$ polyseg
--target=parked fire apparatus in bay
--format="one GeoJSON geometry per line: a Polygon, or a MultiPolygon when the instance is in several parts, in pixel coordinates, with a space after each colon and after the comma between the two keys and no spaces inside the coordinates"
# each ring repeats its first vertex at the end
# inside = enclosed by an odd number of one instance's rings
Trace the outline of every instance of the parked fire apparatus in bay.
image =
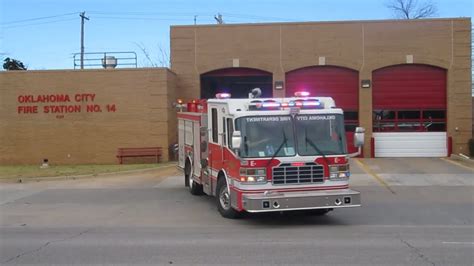
{"type": "MultiPolygon", "coordinates": [[[[233,219],[242,212],[259,212],[305,210],[318,214],[324,214],[335,208],[356,207],[361,205],[360,192],[349,189],[349,181],[350,173],[344,127],[343,110],[336,108],[334,100],[328,97],[312,97],[302,91],[291,98],[265,98],[231,99],[229,93],[216,94],[216,99],[198,100],[178,105],[178,149],[179,158],[178,167],[184,171],[184,180],[191,193],[195,195],[207,194],[216,197],[217,207],[222,216],[233,219]]],[[[364,128],[357,128],[354,138],[354,144],[360,148],[364,141],[364,128]]]]}

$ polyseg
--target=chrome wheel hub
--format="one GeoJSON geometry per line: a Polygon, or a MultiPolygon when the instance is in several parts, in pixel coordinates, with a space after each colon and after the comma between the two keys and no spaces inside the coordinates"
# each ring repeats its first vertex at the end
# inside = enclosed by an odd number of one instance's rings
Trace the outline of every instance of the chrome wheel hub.
{"type": "Polygon", "coordinates": [[[219,200],[222,208],[226,210],[228,210],[230,207],[230,195],[228,190],[226,186],[226,188],[222,190],[221,191],[219,195],[219,200]]]}

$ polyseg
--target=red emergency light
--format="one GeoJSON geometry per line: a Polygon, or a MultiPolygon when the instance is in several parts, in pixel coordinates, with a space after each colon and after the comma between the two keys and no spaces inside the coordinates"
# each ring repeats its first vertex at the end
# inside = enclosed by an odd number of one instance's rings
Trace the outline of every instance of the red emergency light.
{"type": "Polygon", "coordinates": [[[292,162],[291,165],[296,167],[300,167],[305,165],[305,163],[303,162],[292,162]]]}

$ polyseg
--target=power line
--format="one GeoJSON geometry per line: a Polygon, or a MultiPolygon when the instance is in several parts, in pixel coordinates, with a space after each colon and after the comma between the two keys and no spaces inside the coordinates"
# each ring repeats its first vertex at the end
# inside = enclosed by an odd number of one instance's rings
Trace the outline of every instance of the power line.
{"type": "Polygon", "coordinates": [[[108,16],[95,16],[92,18],[97,19],[109,19],[128,20],[148,20],[167,21],[192,21],[192,20],[191,16],[190,19],[182,19],[164,18],[160,18],[142,17],[126,17],[108,16]]]}
{"type": "Polygon", "coordinates": [[[119,12],[114,12],[94,11],[88,11],[89,14],[106,15],[122,15],[129,16],[127,15],[135,16],[139,16],[143,15],[146,16],[153,15],[176,16],[187,16],[187,17],[196,15],[203,16],[211,16],[214,14],[210,13],[189,13],[169,12],[119,12]]]}
{"type": "MultiPolygon", "coordinates": [[[[189,13],[167,12],[114,12],[94,11],[90,11],[89,14],[106,15],[110,15],[133,16],[137,17],[144,16],[152,16],[156,15],[165,16],[171,16],[175,17],[178,16],[182,17],[183,16],[187,17],[202,16],[207,16],[214,17],[214,14],[208,13],[189,13]]],[[[277,21],[299,21],[295,19],[277,17],[253,15],[247,14],[227,13],[223,13],[220,14],[230,17],[248,19],[259,20],[272,21],[270,20],[277,21]]]]}
{"type": "MultiPolygon", "coordinates": [[[[210,13],[198,13],[164,12],[116,12],[94,11],[90,11],[89,14],[97,14],[98,16],[93,18],[103,19],[124,20],[149,20],[177,22],[193,22],[193,18],[197,15],[203,18],[205,23],[212,23],[214,15],[210,13]],[[109,15],[113,15],[115,14],[120,16],[106,16],[109,15]],[[165,18],[168,16],[172,16],[174,18],[165,18]],[[166,17],[154,17],[157,15],[166,17]],[[183,17],[189,17],[189,19],[182,18],[183,17]],[[175,18],[180,16],[181,18],[175,18]]],[[[34,23],[20,24],[26,22],[46,20],[53,18],[63,17],[78,14],[78,12],[71,13],[67,13],[49,16],[38,17],[34,18],[12,21],[1,23],[2,29],[8,29],[20,27],[32,26],[69,21],[75,20],[73,19],[61,19],[42,22],[34,23]]],[[[225,16],[238,19],[251,20],[262,20],[269,21],[267,20],[286,21],[294,21],[293,19],[289,19],[276,17],[270,17],[246,14],[226,13],[221,13],[225,16]]],[[[244,22],[244,21],[227,20],[228,22],[235,23],[244,22]]]]}
{"type": "Polygon", "coordinates": [[[3,25],[7,25],[19,23],[33,21],[48,19],[53,18],[67,16],[74,15],[78,13],[76,12],[72,13],[69,13],[56,15],[50,16],[41,17],[26,19],[14,21],[11,21],[7,22],[1,24],[3,25]]]}
{"type": "Polygon", "coordinates": [[[276,17],[272,17],[253,15],[245,14],[227,13],[221,13],[224,15],[229,17],[240,18],[254,19],[265,20],[269,20],[288,21],[298,21],[294,19],[276,17]]]}
{"type": "Polygon", "coordinates": [[[19,25],[15,25],[3,27],[0,28],[5,29],[6,29],[22,27],[29,26],[33,26],[45,24],[49,24],[53,23],[69,21],[76,20],[76,18],[72,18],[70,19],[65,19],[49,21],[45,22],[35,23],[25,24],[19,25]]]}

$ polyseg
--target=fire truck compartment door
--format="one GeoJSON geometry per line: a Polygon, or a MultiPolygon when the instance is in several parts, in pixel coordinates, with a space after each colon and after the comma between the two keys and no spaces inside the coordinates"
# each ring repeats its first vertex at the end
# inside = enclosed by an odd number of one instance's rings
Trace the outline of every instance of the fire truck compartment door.
{"type": "Polygon", "coordinates": [[[179,119],[181,120],[178,120],[178,166],[184,169],[185,160],[184,147],[184,129],[185,131],[184,120],[179,119]]]}
{"type": "Polygon", "coordinates": [[[193,162],[194,170],[193,172],[195,176],[200,176],[201,168],[200,155],[201,151],[200,146],[200,124],[197,122],[193,122],[193,162]]]}

